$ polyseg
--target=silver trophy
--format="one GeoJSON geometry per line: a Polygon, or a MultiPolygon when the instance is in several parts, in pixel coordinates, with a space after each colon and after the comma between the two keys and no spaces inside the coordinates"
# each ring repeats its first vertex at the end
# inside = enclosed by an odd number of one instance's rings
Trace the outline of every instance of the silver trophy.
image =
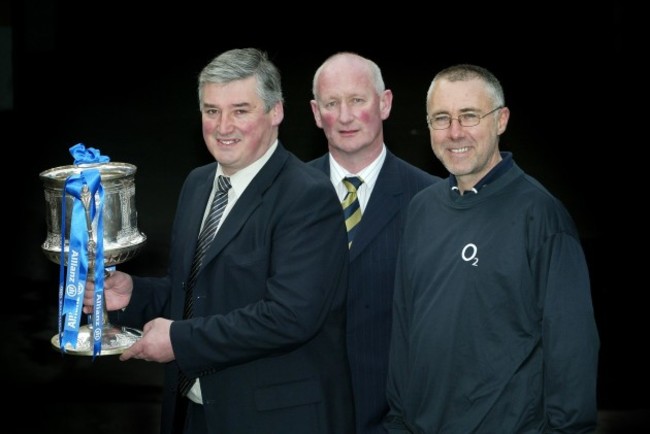
{"type": "MultiPolygon", "coordinates": [[[[65,183],[69,176],[76,175],[87,169],[99,169],[103,193],[103,259],[104,275],[108,276],[107,270],[130,259],[140,252],[146,241],[146,236],[138,230],[135,203],[135,166],[127,163],[107,162],[63,166],[57,167],[41,172],[39,176],[44,186],[46,209],[47,237],[41,247],[47,258],[61,266],[62,253],[68,267],[70,233],[73,202],[78,199],[69,195],[65,195],[65,226],[62,221],[65,183]],[[62,252],[62,237],[64,237],[63,248],[62,252]],[[64,226],[66,233],[61,233],[64,226]]],[[[142,336],[141,330],[111,324],[104,306],[101,312],[94,312],[93,315],[103,315],[103,325],[101,329],[101,355],[121,354],[142,336]]],[[[98,198],[84,193],[82,202],[86,213],[86,221],[88,236],[88,279],[94,278],[97,234],[97,225],[93,226],[88,212],[92,201],[98,198]]],[[[79,327],[76,345],[66,344],[63,349],[65,353],[77,355],[94,355],[93,321],[79,327]]],[[[50,340],[55,349],[61,350],[60,337],[58,333],[50,340]]]]}

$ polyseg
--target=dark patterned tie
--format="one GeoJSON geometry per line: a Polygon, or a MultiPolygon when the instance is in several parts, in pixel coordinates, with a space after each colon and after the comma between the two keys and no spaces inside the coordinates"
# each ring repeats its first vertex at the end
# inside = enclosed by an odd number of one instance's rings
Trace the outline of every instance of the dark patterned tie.
{"type": "Polygon", "coordinates": [[[348,244],[349,248],[350,248],[357,229],[357,226],[361,219],[362,214],[357,195],[357,190],[364,181],[359,177],[344,177],[343,182],[348,191],[342,202],[349,243],[348,244]]]}
{"type": "MultiPolygon", "coordinates": [[[[194,299],[193,296],[193,288],[195,284],[198,272],[201,266],[205,253],[215,236],[217,227],[225,209],[228,201],[228,192],[231,187],[229,178],[221,175],[217,179],[218,188],[214,196],[209,214],[206,219],[200,232],[196,247],[189,277],[186,286],[184,313],[183,318],[191,318],[194,299]]],[[[188,393],[194,383],[194,379],[189,378],[179,371],[179,391],[183,397],[188,393]]]]}

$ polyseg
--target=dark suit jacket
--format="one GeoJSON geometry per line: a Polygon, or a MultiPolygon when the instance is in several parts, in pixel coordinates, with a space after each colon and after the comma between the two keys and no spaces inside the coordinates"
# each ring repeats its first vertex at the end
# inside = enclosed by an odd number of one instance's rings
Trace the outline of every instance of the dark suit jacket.
{"type": "MultiPolygon", "coordinates": [[[[173,322],[170,334],[177,361],[166,365],[162,420],[162,433],[171,433],[171,419],[174,412],[178,367],[191,377],[199,377],[209,434],[316,433],[344,434],[353,432],[353,404],[345,342],[345,303],[348,267],[347,238],[340,204],[327,176],[303,163],[280,145],[246,189],[224,221],[206,255],[194,289],[194,318],[173,322]]],[[[214,179],[217,162],[192,170],[180,193],[172,234],[169,273],[166,278],[134,278],[134,289],[129,306],[117,319],[122,324],[139,326],[158,315],[181,320],[184,300],[184,282],[188,276],[202,217],[214,179]]]]}
{"type": "MultiPolygon", "coordinates": [[[[381,423],[388,410],[388,404],[385,396],[390,338],[392,304],[398,243],[401,236],[406,207],[415,193],[441,179],[403,161],[387,150],[387,155],[360,223],[350,251],[350,268],[347,307],[347,345],[352,377],[356,417],[356,434],[385,433],[381,423]]],[[[308,163],[329,175],[329,156],[326,154],[308,163]]]]}

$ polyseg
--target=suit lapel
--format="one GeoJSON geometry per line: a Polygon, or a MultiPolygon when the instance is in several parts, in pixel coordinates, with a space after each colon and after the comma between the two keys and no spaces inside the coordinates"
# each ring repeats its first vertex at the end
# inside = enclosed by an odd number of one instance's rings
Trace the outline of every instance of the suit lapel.
{"type": "Polygon", "coordinates": [[[207,202],[212,188],[217,167],[217,163],[213,163],[214,167],[207,171],[205,177],[197,181],[195,186],[189,190],[188,194],[192,197],[183,203],[196,204],[203,204],[203,206],[190,206],[185,209],[188,215],[187,220],[187,230],[182,232],[188,236],[183,241],[185,245],[183,256],[183,272],[185,275],[189,274],[200,229],[207,202]]]}
{"type": "Polygon", "coordinates": [[[360,222],[350,253],[350,261],[354,260],[377,235],[393,218],[401,210],[401,201],[394,199],[403,194],[403,189],[400,178],[394,155],[387,151],[387,155],[378,177],[365,211],[360,222]]]}
{"type": "MultiPolygon", "coordinates": [[[[354,259],[363,251],[382,229],[400,210],[403,204],[394,198],[403,194],[403,187],[395,155],[387,150],[387,154],[371,196],[358,228],[350,253],[350,261],[354,259]]],[[[312,162],[312,165],[330,176],[329,155],[325,154],[312,162]]]]}
{"type": "Polygon", "coordinates": [[[212,260],[222,251],[239,231],[255,210],[262,203],[262,199],[267,189],[271,187],[274,181],[277,177],[289,156],[288,152],[279,143],[276,150],[267,162],[260,170],[250,183],[222,223],[213,241],[205,255],[203,263],[204,266],[212,260]]]}

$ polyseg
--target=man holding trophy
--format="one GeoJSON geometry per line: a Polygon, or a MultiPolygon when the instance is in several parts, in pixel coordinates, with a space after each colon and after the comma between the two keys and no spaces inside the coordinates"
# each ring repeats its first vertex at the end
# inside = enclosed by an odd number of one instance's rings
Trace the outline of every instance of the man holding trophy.
{"type": "MultiPolygon", "coordinates": [[[[353,432],[352,401],[344,331],[348,255],[347,240],[341,207],[328,178],[289,153],[278,140],[278,130],[284,115],[280,73],[263,52],[255,49],[235,49],[223,53],[210,62],[200,74],[198,90],[204,141],[216,162],[194,169],[187,177],[180,194],[171,235],[171,250],[166,277],[136,277],[117,270],[104,280],[105,305],[112,321],[144,331],[142,337],[119,356],[121,360],[136,358],[166,364],[161,432],[194,434],[263,433],[320,433],[343,434],[353,432]]],[[[84,298],[84,313],[92,312],[95,284],[88,282],[84,298]]]]}

